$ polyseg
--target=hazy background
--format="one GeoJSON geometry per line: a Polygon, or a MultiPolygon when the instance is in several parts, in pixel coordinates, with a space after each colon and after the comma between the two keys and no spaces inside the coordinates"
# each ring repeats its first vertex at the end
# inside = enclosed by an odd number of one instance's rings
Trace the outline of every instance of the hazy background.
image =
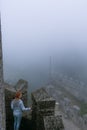
{"type": "Polygon", "coordinates": [[[28,80],[30,86],[30,90],[34,90],[35,88],[40,87],[44,85],[49,82],[50,59],[50,55],[51,57],[51,64],[52,72],[53,74],[58,73],[60,72],[77,79],[83,80],[85,83],[87,79],[87,0],[2,0],[1,3],[1,10],[2,32],[3,51],[4,73],[4,77],[5,81],[9,82],[14,84],[21,78],[28,80]]]}

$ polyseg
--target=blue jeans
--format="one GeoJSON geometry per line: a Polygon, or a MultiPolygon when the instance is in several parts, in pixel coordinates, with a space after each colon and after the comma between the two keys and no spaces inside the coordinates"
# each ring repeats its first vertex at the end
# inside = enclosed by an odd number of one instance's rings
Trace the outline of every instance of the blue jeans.
{"type": "Polygon", "coordinates": [[[16,115],[14,115],[14,130],[19,130],[20,125],[22,117],[22,115],[20,114],[16,115]]]}

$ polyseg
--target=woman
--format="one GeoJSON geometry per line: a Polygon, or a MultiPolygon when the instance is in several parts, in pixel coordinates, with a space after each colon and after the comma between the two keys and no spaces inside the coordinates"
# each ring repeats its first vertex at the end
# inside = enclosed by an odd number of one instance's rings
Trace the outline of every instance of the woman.
{"type": "Polygon", "coordinates": [[[24,111],[31,110],[30,106],[29,108],[25,108],[25,107],[22,100],[21,101],[22,93],[18,91],[19,92],[16,92],[15,98],[12,100],[11,105],[11,109],[13,110],[14,122],[14,130],[19,130],[20,125],[22,117],[22,112],[24,111]]]}

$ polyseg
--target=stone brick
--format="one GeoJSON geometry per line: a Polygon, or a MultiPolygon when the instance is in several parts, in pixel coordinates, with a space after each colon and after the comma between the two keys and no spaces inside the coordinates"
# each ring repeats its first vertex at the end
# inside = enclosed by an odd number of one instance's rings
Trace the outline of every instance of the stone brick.
{"type": "Polygon", "coordinates": [[[62,117],[59,115],[55,116],[48,116],[44,117],[44,130],[64,130],[64,126],[62,121],[62,117]]]}

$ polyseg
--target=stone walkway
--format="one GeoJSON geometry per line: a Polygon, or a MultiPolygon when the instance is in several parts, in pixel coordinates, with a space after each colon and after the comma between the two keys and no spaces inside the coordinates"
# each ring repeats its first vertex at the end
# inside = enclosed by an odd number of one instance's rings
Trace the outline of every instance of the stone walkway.
{"type": "Polygon", "coordinates": [[[70,120],[63,118],[63,122],[64,124],[65,130],[82,130],[79,128],[70,120]]]}
{"type": "Polygon", "coordinates": [[[81,129],[77,127],[79,126],[77,126],[70,120],[64,117],[64,114],[62,112],[56,111],[55,114],[58,115],[56,114],[61,114],[62,116],[63,122],[65,129],[63,130],[81,130],[81,129]]]}

